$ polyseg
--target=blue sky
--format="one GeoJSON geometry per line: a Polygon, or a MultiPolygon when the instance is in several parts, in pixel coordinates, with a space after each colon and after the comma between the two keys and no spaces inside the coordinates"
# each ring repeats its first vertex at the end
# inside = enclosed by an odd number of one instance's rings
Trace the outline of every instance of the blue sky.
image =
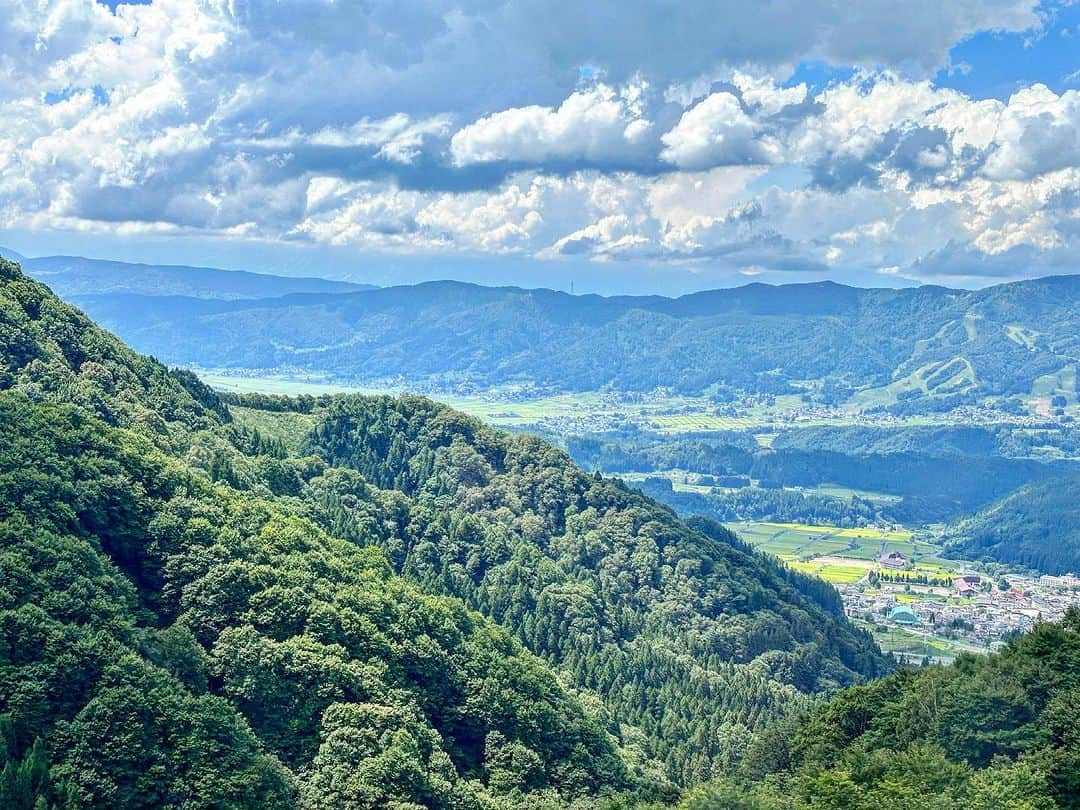
{"type": "Polygon", "coordinates": [[[980,32],[954,46],[950,53],[950,63],[967,67],[959,70],[942,70],[934,78],[940,85],[954,88],[977,98],[993,97],[1005,100],[1018,89],[1040,81],[1057,93],[1080,87],[1080,3],[1069,6],[1052,6],[1047,9],[1048,23],[1040,33],[980,32]]]}
{"type": "Polygon", "coordinates": [[[419,0],[408,4],[379,0],[364,5],[303,0],[161,0],[135,5],[72,0],[7,0],[10,11],[0,22],[0,188],[0,244],[30,256],[60,253],[344,277],[383,284],[441,278],[607,292],[676,292],[757,281],[834,280],[873,285],[936,283],[970,286],[1077,269],[1080,245],[1080,4],[1001,0],[911,1],[899,15],[894,3],[870,0],[842,9],[830,0],[664,3],[419,0]]]}

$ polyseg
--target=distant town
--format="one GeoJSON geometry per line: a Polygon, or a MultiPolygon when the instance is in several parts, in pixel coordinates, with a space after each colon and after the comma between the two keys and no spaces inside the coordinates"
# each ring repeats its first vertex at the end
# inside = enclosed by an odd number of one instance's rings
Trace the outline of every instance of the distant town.
{"type": "MultiPolygon", "coordinates": [[[[1009,637],[1029,631],[1037,622],[1059,620],[1071,606],[1080,606],[1080,577],[1070,574],[1059,576],[1032,576],[1012,573],[991,577],[981,573],[969,572],[956,576],[946,586],[939,580],[930,583],[918,582],[914,572],[903,574],[908,562],[903,554],[893,552],[879,559],[880,568],[856,583],[837,584],[847,616],[880,631],[888,629],[942,643],[937,654],[926,652],[926,657],[936,660],[948,660],[961,651],[990,651],[1002,646],[1009,637]]],[[[908,660],[917,656],[910,652],[900,652],[899,656],[908,660]]]]}

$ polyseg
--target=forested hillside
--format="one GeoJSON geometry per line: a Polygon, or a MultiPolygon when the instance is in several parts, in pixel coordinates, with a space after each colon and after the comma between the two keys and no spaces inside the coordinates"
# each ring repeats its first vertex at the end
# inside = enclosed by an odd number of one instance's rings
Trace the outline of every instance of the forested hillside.
{"type": "Polygon", "coordinates": [[[1060,625],[1045,624],[1010,643],[1004,651],[985,657],[962,656],[953,666],[910,670],[846,690],[799,722],[779,724],[758,740],[731,778],[692,791],[682,804],[688,810],[731,808],[750,810],[897,810],[906,809],[1049,810],[1080,807],[1080,613],[1074,609],[1060,625]]]}
{"type": "MultiPolygon", "coordinates": [[[[708,514],[723,520],[767,517],[782,520],[810,518],[816,511],[820,518],[837,517],[836,502],[794,503],[797,493],[779,493],[781,487],[813,487],[825,484],[896,496],[886,511],[890,519],[910,523],[931,523],[958,519],[1029,483],[1078,473],[1080,465],[1074,458],[1016,458],[999,453],[1030,454],[1035,431],[977,428],[912,428],[887,430],[861,427],[838,428],[828,427],[780,431],[769,448],[760,447],[750,433],[715,433],[706,438],[682,439],[637,435],[630,438],[569,437],[566,442],[569,451],[584,468],[608,473],[682,470],[709,476],[717,487],[735,487],[735,492],[669,494],[656,479],[647,484],[650,494],[684,512],[708,514]],[[760,485],[749,489],[751,479],[760,485]]],[[[1074,440],[1069,428],[1053,439],[1060,445],[1074,440]]],[[[850,517],[862,509],[857,505],[843,510],[850,517]]]]}
{"type": "Polygon", "coordinates": [[[945,538],[949,553],[961,558],[994,561],[1023,566],[1048,574],[1080,573],[1080,476],[1074,475],[1034,483],[1021,488],[976,513],[949,526],[945,538]]]}
{"type": "Polygon", "coordinates": [[[225,302],[161,296],[85,295],[74,300],[136,347],[176,363],[215,368],[318,371],[341,381],[401,381],[440,388],[462,385],[488,387],[520,382],[552,390],[649,391],[660,386],[689,394],[712,393],[715,386],[765,394],[793,392],[792,382],[815,381],[824,399],[897,409],[901,413],[944,410],[988,396],[1030,395],[1039,377],[1060,373],[1072,380],[1080,354],[1080,280],[1074,276],[1034,280],[971,292],[928,286],[905,290],[859,289],[828,283],[774,287],[760,284],[693,294],[681,298],[572,296],[549,290],[522,290],[443,282],[341,295],[291,295],[252,301],[225,302]]]}
{"type": "Polygon", "coordinates": [[[812,692],[885,671],[886,663],[868,636],[848,626],[830,587],[755,555],[715,523],[684,524],[665,508],[612,482],[582,473],[564,454],[533,438],[506,436],[425,399],[345,398],[319,413],[304,454],[292,454],[280,438],[234,419],[215,394],[192,378],[135,354],[4,261],[0,266],[0,734],[0,805],[7,807],[438,807],[555,806],[633,791],[675,796],[666,785],[710,778],[744,753],[754,730],[809,706],[812,692]]]}
{"type": "Polygon", "coordinates": [[[533,437],[504,435],[426,399],[349,397],[337,400],[313,433],[308,449],[332,467],[355,469],[364,479],[339,471],[308,483],[305,495],[323,526],[337,535],[383,546],[397,570],[428,588],[458,596],[515,633],[530,648],[568,673],[576,685],[599,694],[614,719],[644,731],[644,749],[662,758],[674,778],[687,783],[704,778],[747,739],[748,731],[804,702],[804,694],[884,671],[870,637],[846,625],[838,596],[831,587],[752,553],[721,525],[701,521],[690,528],[667,509],[611,480],[586,475],[559,451],[533,437]],[[369,484],[409,495],[396,503],[395,524],[371,533],[377,519],[361,506],[369,484]]]}
{"type": "Polygon", "coordinates": [[[231,424],[208,390],[195,390],[151,360],[137,357],[6,263],[0,266],[4,388],[0,395],[0,731],[3,735],[0,807],[128,807],[361,807],[405,801],[433,807],[468,807],[527,792],[552,803],[626,787],[632,781],[615,737],[558,683],[551,671],[507,635],[455,600],[432,596],[394,575],[383,553],[328,534],[307,518],[299,501],[273,497],[278,483],[324,472],[318,461],[282,459],[279,446],[231,424]],[[144,397],[167,416],[157,419],[138,400],[144,397]],[[270,454],[242,455],[235,444],[270,454]]]}

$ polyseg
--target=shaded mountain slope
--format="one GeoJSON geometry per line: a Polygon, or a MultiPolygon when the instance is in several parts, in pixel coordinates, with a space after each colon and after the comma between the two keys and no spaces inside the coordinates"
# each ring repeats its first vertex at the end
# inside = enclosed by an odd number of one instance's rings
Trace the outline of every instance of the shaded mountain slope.
{"type": "Polygon", "coordinates": [[[951,525],[946,531],[945,541],[951,554],[963,559],[976,559],[1023,566],[1049,574],[1080,573],[1080,475],[1070,475],[1032,483],[1018,489],[974,514],[951,525]]]}

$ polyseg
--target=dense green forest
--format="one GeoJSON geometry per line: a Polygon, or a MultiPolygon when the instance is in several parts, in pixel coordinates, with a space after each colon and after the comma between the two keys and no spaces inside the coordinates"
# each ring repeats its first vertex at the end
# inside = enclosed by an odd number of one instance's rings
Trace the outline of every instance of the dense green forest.
{"type": "Polygon", "coordinates": [[[754,464],[754,453],[760,449],[755,439],[748,433],[726,432],[711,435],[707,438],[667,439],[661,437],[641,436],[622,438],[569,436],[566,440],[567,452],[585,469],[607,472],[648,472],[668,470],[682,470],[711,475],[749,475],[754,464]]]}
{"type": "Polygon", "coordinates": [[[0,807],[368,807],[403,802],[435,807],[480,807],[530,794],[543,803],[623,789],[634,778],[603,713],[588,712],[541,661],[459,601],[431,595],[394,574],[384,553],[328,534],[309,518],[300,500],[276,497],[273,491],[326,470],[317,460],[282,459],[281,444],[233,424],[212,391],[134,354],[6,263],[0,265],[0,335],[4,336],[0,420],[0,730],[3,736],[0,807]]]}
{"type": "Polygon", "coordinates": [[[827,451],[851,455],[884,455],[916,453],[937,457],[964,457],[1059,458],[1076,457],[1080,452],[1080,430],[1073,424],[1047,423],[1039,426],[998,424],[981,426],[953,425],[887,427],[850,426],[817,426],[783,429],[774,438],[770,446],[777,450],[827,451]]]}
{"type": "Polygon", "coordinates": [[[616,721],[642,730],[645,750],[663,759],[672,778],[685,783],[706,777],[729,754],[720,728],[750,730],[804,702],[802,695],[883,671],[870,639],[846,625],[836,591],[751,552],[718,523],[682,524],[671,511],[613,481],[582,473],[563,453],[533,437],[504,435],[426,399],[348,397],[337,400],[312,434],[308,449],[332,467],[356,470],[362,479],[339,472],[308,483],[305,499],[322,525],[337,535],[383,546],[396,570],[428,588],[457,596],[511,630],[531,649],[567,672],[575,684],[599,695],[616,721]],[[369,484],[399,492],[396,525],[373,534],[362,504],[369,484]]]}
{"type": "Polygon", "coordinates": [[[944,538],[949,554],[965,559],[987,560],[1022,566],[1048,574],[1080,573],[1080,477],[1075,475],[1033,483],[1021,488],[972,515],[958,521],[949,527],[944,538]]]}
{"type": "Polygon", "coordinates": [[[851,288],[827,282],[776,287],[762,284],[697,293],[678,298],[574,296],[550,290],[482,287],[452,281],[345,294],[280,295],[250,302],[148,294],[148,289],[79,295],[72,300],[135,347],[176,364],[249,370],[318,372],[345,382],[406,382],[438,389],[525,384],[551,390],[651,391],[659,387],[689,394],[715,394],[717,390],[780,394],[806,390],[813,400],[828,405],[846,401],[857,391],[908,379],[910,387],[867,406],[911,414],[938,411],[984,398],[1030,395],[1037,379],[1080,363],[1075,335],[1080,331],[1080,281],[1065,275],[965,292],[930,286],[899,290],[851,288]]]}
{"type": "Polygon", "coordinates": [[[672,507],[679,514],[705,516],[721,522],[756,521],[790,522],[843,527],[865,526],[883,522],[895,522],[899,513],[896,504],[873,501],[855,496],[848,498],[808,494],[792,489],[748,487],[726,491],[716,488],[707,493],[677,490],[668,477],[648,477],[639,485],[642,492],[672,507]]]}
{"type": "Polygon", "coordinates": [[[980,426],[919,426],[886,428],[853,425],[849,426],[814,426],[782,430],[772,439],[771,447],[778,450],[824,451],[856,455],[885,455],[897,453],[922,453],[934,456],[981,456],[1008,455],[1004,451],[1007,434],[999,428],[980,426]]]}
{"type": "Polygon", "coordinates": [[[759,447],[751,434],[730,432],[692,438],[675,439],[645,435],[610,437],[567,437],[567,449],[581,466],[609,473],[684,471],[710,476],[719,487],[737,487],[737,492],[715,492],[708,495],[677,492],[653,480],[647,492],[684,514],[696,512],[725,520],[760,519],[834,521],[837,525],[882,519],[915,524],[956,520],[1025,485],[1070,474],[1080,468],[1075,460],[1056,456],[1070,451],[1073,430],[1037,431],[956,427],[889,429],[854,427],[824,427],[781,431],[768,448],[759,447]],[[780,487],[812,487],[834,485],[899,497],[901,501],[883,506],[857,501],[779,492],[780,487]],[[747,489],[752,478],[761,488],[747,489]],[[1045,451],[1030,458],[1036,448],[1045,451]]]}
{"type": "Polygon", "coordinates": [[[221,400],[195,378],[137,355],[4,262],[0,292],[0,524],[3,574],[0,595],[0,720],[5,742],[1,789],[5,806],[387,806],[395,802],[458,807],[555,803],[694,782],[716,775],[766,723],[806,709],[813,693],[884,672],[888,665],[869,637],[847,625],[832,588],[753,553],[718,524],[681,522],[670,511],[616,483],[583,473],[561,452],[531,437],[510,437],[427,400],[354,397],[332,401],[299,456],[278,438],[234,420],[221,400]]]}
{"type": "Polygon", "coordinates": [[[736,810],[900,810],[904,808],[1049,810],[1080,807],[1080,611],[1072,610],[1061,625],[1045,624],[1011,642],[1002,652],[984,657],[963,656],[952,666],[903,671],[865,685],[850,688],[797,721],[778,724],[756,740],[747,755],[724,780],[697,788],[682,800],[684,809],[732,808],[736,810]]]}
{"type": "Polygon", "coordinates": [[[903,501],[894,511],[901,520],[914,522],[946,520],[959,517],[1030,482],[1044,480],[1075,472],[1080,465],[1074,460],[1045,461],[987,456],[956,457],[931,455],[915,452],[855,455],[830,451],[782,449],[757,454],[751,472],[753,478],[777,484],[809,487],[829,483],[870,491],[903,496],[903,501]]]}

